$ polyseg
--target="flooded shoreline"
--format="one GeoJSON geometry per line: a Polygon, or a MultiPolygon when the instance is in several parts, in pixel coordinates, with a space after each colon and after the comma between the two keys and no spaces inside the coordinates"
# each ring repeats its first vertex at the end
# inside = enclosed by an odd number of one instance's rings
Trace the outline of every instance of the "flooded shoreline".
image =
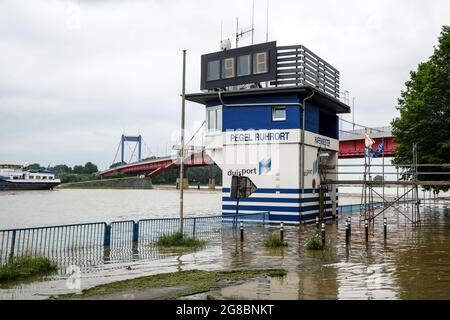
{"type": "Polygon", "coordinates": [[[196,269],[203,270],[225,270],[283,268],[289,273],[282,279],[259,278],[208,292],[211,298],[220,299],[441,299],[450,299],[450,249],[447,244],[450,237],[450,209],[423,209],[423,224],[419,227],[412,227],[405,218],[393,212],[388,212],[388,239],[384,242],[381,218],[371,229],[369,243],[365,243],[364,222],[360,224],[358,213],[352,216],[352,237],[350,246],[345,245],[344,220],[338,220],[326,224],[326,235],[328,249],[322,252],[307,251],[305,247],[307,240],[317,231],[314,225],[296,226],[286,226],[285,237],[289,244],[287,248],[280,250],[269,250],[264,247],[262,240],[271,233],[279,233],[277,226],[259,226],[245,228],[245,242],[240,242],[238,233],[231,228],[225,227],[211,239],[202,251],[183,254],[166,254],[150,248],[135,249],[117,253],[104,260],[104,256],[90,260],[85,257],[71,261],[65,261],[66,269],[44,281],[0,289],[0,299],[46,299],[52,295],[77,292],[67,287],[69,276],[67,266],[74,265],[80,267],[80,289],[90,288],[101,284],[154,274],[196,269]]]}
{"type": "MultiPolygon", "coordinates": [[[[345,245],[344,219],[326,223],[326,236],[329,249],[323,252],[310,252],[305,249],[305,242],[317,231],[313,225],[286,226],[285,236],[289,246],[279,251],[267,250],[262,243],[269,234],[278,232],[277,226],[254,227],[246,226],[245,241],[241,244],[237,231],[225,226],[212,236],[205,248],[197,252],[178,254],[163,253],[150,246],[126,247],[121,250],[106,251],[101,247],[94,250],[80,250],[73,254],[55,260],[60,266],[59,274],[35,282],[0,289],[0,299],[46,299],[50,296],[74,292],[67,284],[75,272],[80,282],[80,289],[89,288],[106,283],[154,274],[196,269],[205,270],[226,270],[272,268],[283,268],[289,272],[284,279],[258,279],[210,292],[211,297],[219,299],[239,298],[244,299],[450,299],[450,249],[447,245],[450,235],[450,209],[433,209],[424,207],[422,227],[413,228],[403,216],[394,211],[388,211],[388,240],[384,243],[381,218],[371,231],[369,243],[365,244],[364,227],[360,222],[358,214],[353,214],[352,237],[350,247],[345,245]]],[[[151,218],[176,217],[178,213],[178,192],[174,190],[61,190],[52,192],[0,193],[0,228],[6,228],[98,221],[133,220],[151,218]]],[[[215,216],[221,209],[222,191],[190,190],[185,193],[186,216],[215,216]]],[[[357,190],[350,189],[340,195],[339,204],[358,203],[357,190]]]]}

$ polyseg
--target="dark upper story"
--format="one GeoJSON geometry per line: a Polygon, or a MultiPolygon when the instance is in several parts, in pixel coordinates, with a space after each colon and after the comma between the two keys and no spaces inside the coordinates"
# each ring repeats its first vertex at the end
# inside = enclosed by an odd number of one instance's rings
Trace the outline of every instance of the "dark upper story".
{"type": "Polygon", "coordinates": [[[252,86],[261,87],[260,83],[265,83],[265,87],[296,86],[311,86],[336,98],[340,97],[340,74],[338,70],[303,45],[279,46],[274,41],[206,54],[201,56],[201,90],[220,91],[238,90],[252,86]]]}

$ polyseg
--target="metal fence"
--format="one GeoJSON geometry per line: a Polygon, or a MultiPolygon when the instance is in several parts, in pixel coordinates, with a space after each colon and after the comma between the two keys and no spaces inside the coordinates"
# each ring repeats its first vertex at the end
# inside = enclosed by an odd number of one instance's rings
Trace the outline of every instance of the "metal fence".
{"type": "MultiPolygon", "coordinates": [[[[158,240],[161,236],[177,232],[180,227],[180,218],[164,218],[162,219],[147,219],[136,221],[117,221],[109,224],[105,222],[76,224],[0,230],[0,264],[15,256],[32,255],[30,256],[69,257],[78,254],[83,251],[98,253],[107,248],[114,257],[124,253],[117,249],[125,249],[131,252],[133,244],[139,247],[151,244],[158,240]]],[[[212,235],[217,234],[224,227],[236,227],[241,220],[248,225],[259,223],[263,224],[269,220],[269,212],[261,213],[220,216],[192,217],[184,218],[183,229],[184,234],[200,239],[206,239],[212,235]]]]}
{"type": "MultiPolygon", "coordinates": [[[[344,215],[349,214],[360,211],[364,209],[364,205],[362,204],[351,204],[349,205],[339,205],[338,210],[339,210],[339,214],[344,215]]],[[[420,199],[421,202],[420,205],[426,208],[427,207],[433,207],[433,205],[439,206],[444,208],[450,205],[448,202],[438,201],[434,200],[436,199],[429,198],[431,199],[420,199]]],[[[402,200],[395,202],[395,206],[407,204],[413,204],[413,200],[402,200]]],[[[378,202],[374,202],[373,205],[376,208],[383,208],[384,205],[388,205],[388,202],[383,203],[382,201],[378,202]]]]}

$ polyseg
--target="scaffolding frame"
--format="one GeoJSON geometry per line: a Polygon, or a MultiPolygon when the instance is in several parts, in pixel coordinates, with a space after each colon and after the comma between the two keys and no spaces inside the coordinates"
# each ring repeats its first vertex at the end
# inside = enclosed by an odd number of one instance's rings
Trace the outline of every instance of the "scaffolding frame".
{"type": "MultiPolygon", "coordinates": [[[[337,165],[332,168],[324,168],[324,178],[327,174],[363,174],[363,180],[327,180],[323,181],[323,185],[362,185],[361,196],[361,203],[359,217],[360,222],[367,220],[370,224],[374,224],[376,219],[382,215],[383,220],[388,209],[393,209],[397,213],[398,217],[403,216],[413,226],[420,226],[422,221],[420,206],[421,202],[419,191],[419,186],[450,186],[450,180],[423,181],[418,178],[423,175],[443,175],[450,176],[450,172],[419,172],[419,168],[433,167],[446,168],[450,168],[450,164],[418,164],[417,144],[414,143],[412,147],[412,164],[384,164],[384,155],[382,165],[372,164],[371,157],[365,156],[364,164],[360,165],[349,164],[347,165],[337,165]],[[383,189],[388,185],[395,185],[397,189],[396,196],[393,201],[388,199],[383,189]],[[342,167],[358,167],[363,165],[363,172],[350,172],[326,171],[342,167]],[[382,181],[373,181],[371,167],[382,167],[382,181]],[[382,199],[383,205],[381,210],[377,211],[374,199],[374,195],[382,199]],[[385,174],[396,175],[396,180],[385,180],[385,174]],[[384,168],[395,168],[395,172],[386,172],[384,168]],[[383,190],[380,194],[374,187],[382,186],[383,190]],[[400,203],[406,202],[406,210],[401,209],[400,203]],[[403,191],[400,190],[399,186],[403,186],[403,191]]],[[[424,200],[426,191],[423,188],[424,200]]],[[[430,200],[431,198],[431,188],[430,191],[430,200]]]]}

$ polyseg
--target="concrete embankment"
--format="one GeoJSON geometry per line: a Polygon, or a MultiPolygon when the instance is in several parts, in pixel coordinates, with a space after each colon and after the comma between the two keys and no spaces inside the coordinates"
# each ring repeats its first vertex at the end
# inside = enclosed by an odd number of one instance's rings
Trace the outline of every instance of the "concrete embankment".
{"type": "Polygon", "coordinates": [[[151,179],[145,178],[139,178],[133,177],[131,178],[108,179],[100,180],[96,180],[81,182],[62,184],[56,188],[89,189],[153,189],[153,185],[151,179]]]}

